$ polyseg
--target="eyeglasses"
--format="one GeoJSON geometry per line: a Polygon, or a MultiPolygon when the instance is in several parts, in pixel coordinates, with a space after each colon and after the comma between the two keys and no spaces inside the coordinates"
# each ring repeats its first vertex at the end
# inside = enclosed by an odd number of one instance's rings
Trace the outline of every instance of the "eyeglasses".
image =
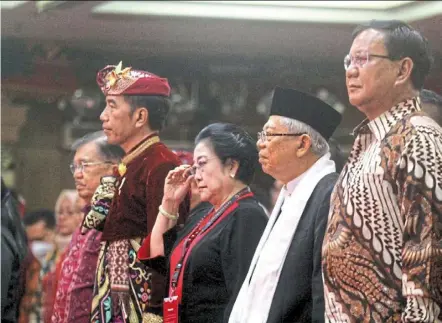
{"type": "Polygon", "coordinates": [[[93,166],[104,164],[113,164],[113,162],[109,161],[104,161],[100,162],[80,162],[80,164],[70,164],[70,170],[73,175],[77,170],[81,172],[84,172],[88,167],[93,166]]]}
{"type": "Polygon", "coordinates": [[[210,158],[206,158],[208,159],[201,160],[194,164],[191,168],[191,174],[194,175],[195,175],[197,171],[200,171],[200,173],[204,172],[204,168],[210,160],[217,158],[218,157],[212,157],[210,158]]]}
{"type": "Polygon", "coordinates": [[[367,52],[361,52],[363,53],[359,53],[354,56],[347,54],[344,59],[344,67],[346,71],[352,66],[360,68],[363,68],[368,62],[371,57],[383,58],[388,59],[392,59],[388,56],[384,55],[370,54],[367,52]]]}
{"type": "Polygon", "coordinates": [[[305,133],[273,133],[259,132],[257,133],[258,141],[265,142],[269,140],[269,138],[267,137],[282,136],[298,136],[305,135],[305,133]]]}

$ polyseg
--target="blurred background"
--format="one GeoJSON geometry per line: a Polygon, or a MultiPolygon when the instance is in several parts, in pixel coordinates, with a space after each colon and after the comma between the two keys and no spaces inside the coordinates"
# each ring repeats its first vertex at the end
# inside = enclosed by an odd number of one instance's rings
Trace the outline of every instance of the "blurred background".
{"type": "MultiPolygon", "coordinates": [[[[89,132],[102,129],[98,117],[104,106],[104,99],[95,82],[96,71],[107,65],[115,65],[122,61],[123,65],[146,70],[168,78],[172,86],[173,107],[168,120],[168,126],[160,136],[170,148],[192,150],[194,136],[206,125],[215,121],[225,121],[243,125],[254,137],[266,121],[273,88],[277,85],[295,88],[315,94],[343,114],[343,122],[333,137],[341,146],[342,153],[347,154],[353,140],[350,132],[362,119],[362,114],[349,105],[345,87],[343,60],[351,45],[351,32],[357,24],[372,19],[399,19],[408,22],[428,37],[436,62],[425,87],[442,93],[442,1],[168,1],[1,1],[1,169],[7,185],[25,200],[27,211],[52,207],[61,189],[75,188],[69,168],[72,157],[69,147],[74,140],[89,132]]],[[[272,180],[261,172],[257,177],[255,185],[266,205],[272,180]]]]}

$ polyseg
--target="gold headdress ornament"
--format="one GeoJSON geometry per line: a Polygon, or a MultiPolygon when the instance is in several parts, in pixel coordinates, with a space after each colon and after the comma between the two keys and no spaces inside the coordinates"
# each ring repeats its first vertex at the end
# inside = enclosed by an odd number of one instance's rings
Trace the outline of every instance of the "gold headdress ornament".
{"type": "Polygon", "coordinates": [[[151,95],[168,97],[170,94],[170,87],[166,78],[162,78],[152,73],[145,71],[132,69],[132,67],[128,67],[123,69],[121,60],[118,65],[109,65],[97,72],[96,80],[98,85],[105,96],[110,95],[151,95]]]}
{"type": "Polygon", "coordinates": [[[121,79],[129,79],[130,75],[131,67],[128,67],[122,70],[122,61],[120,61],[116,68],[107,74],[105,78],[106,82],[106,88],[110,88],[114,86],[116,82],[120,80],[121,79]]]}

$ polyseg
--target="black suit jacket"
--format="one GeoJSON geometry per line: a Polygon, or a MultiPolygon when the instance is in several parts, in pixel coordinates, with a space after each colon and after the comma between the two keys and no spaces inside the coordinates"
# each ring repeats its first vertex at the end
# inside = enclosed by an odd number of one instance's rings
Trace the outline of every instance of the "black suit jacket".
{"type": "Polygon", "coordinates": [[[26,255],[27,249],[27,240],[24,228],[21,221],[17,206],[17,202],[10,192],[4,185],[2,178],[1,182],[2,186],[1,195],[1,323],[18,322],[18,304],[20,303],[22,290],[20,283],[20,267],[26,255]]]}
{"type": "Polygon", "coordinates": [[[338,176],[337,172],[326,176],[319,181],[308,201],[300,220],[286,258],[274,296],[268,318],[267,323],[324,322],[324,298],[321,261],[321,252],[323,239],[326,229],[330,203],[330,197],[338,176]]]}

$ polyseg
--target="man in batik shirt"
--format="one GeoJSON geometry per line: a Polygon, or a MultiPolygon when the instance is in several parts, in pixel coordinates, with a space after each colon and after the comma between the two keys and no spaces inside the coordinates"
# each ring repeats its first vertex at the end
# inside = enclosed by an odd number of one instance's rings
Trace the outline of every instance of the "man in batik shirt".
{"type": "Polygon", "coordinates": [[[345,59],[346,83],[350,102],[366,115],[367,119],[354,130],[356,138],[347,163],[342,172],[332,195],[328,227],[323,245],[323,272],[325,287],[326,318],[330,322],[440,322],[442,315],[442,131],[437,123],[421,111],[419,92],[430,69],[431,61],[427,43],[424,37],[411,27],[399,21],[372,21],[367,25],[358,27],[353,34],[353,41],[349,54],[345,59]]]}

